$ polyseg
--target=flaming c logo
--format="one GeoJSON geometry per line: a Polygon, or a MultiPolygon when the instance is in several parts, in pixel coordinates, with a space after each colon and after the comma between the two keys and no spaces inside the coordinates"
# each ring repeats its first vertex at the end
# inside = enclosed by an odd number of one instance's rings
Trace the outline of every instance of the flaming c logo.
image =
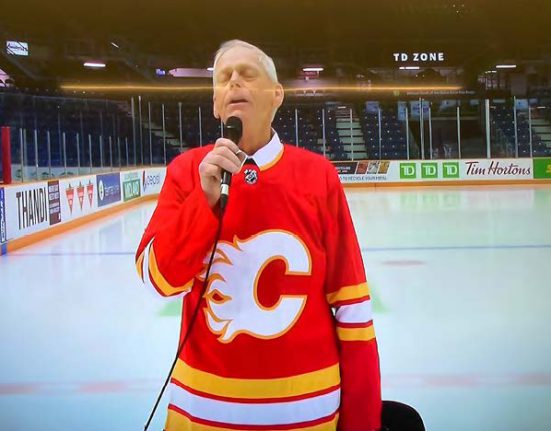
{"type": "MultiPolygon", "coordinates": [[[[234,239],[233,243],[221,242],[217,247],[206,294],[207,306],[205,310],[206,321],[211,331],[219,336],[218,341],[228,343],[241,333],[245,333],[257,338],[270,339],[282,336],[298,321],[306,303],[306,295],[282,295],[274,306],[268,308],[259,303],[257,290],[260,277],[266,266],[272,261],[282,260],[286,265],[285,275],[311,275],[311,260],[309,252],[305,245],[296,235],[284,231],[268,230],[244,240],[234,239]]],[[[204,279],[205,271],[198,277],[204,279]]]]}

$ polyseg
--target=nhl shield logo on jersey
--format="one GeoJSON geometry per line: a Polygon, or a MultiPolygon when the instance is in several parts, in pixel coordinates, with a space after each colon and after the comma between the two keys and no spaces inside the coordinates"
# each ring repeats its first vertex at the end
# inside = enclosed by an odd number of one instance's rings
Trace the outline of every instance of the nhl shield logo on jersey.
{"type": "MultiPolygon", "coordinates": [[[[257,290],[260,277],[266,266],[274,260],[282,260],[286,266],[285,275],[311,275],[311,259],[310,254],[304,243],[295,235],[285,231],[272,230],[262,232],[245,240],[234,239],[233,243],[221,242],[217,247],[205,297],[207,304],[205,315],[208,327],[214,334],[219,335],[218,341],[229,344],[238,334],[245,333],[257,338],[270,339],[280,337],[293,327],[298,320],[306,303],[306,295],[282,295],[273,307],[266,307],[259,303],[257,290]]],[[[199,277],[204,279],[205,270],[199,277]]]]}
{"type": "Polygon", "coordinates": [[[251,184],[251,185],[256,183],[258,179],[258,173],[256,170],[252,169],[247,169],[244,171],[244,175],[245,181],[247,184],[251,184]]]}

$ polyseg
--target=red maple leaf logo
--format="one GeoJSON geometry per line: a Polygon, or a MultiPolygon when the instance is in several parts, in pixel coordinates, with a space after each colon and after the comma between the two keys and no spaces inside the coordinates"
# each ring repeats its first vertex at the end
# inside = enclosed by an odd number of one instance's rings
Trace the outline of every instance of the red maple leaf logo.
{"type": "Polygon", "coordinates": [[[86,190],[87,192],[90,205],[90,207],[92,207],[93,201],[94,186],[92,182],[89,179],[89,182],[87,186],[86,185],[86,190]]]}
{"type": "Polygon", "coordinates": [[[85,189],[83,185],[79,181],[79,185],[77,189],[77,193],[81,210],[82,210],[83,206],[84,197],[84,193],[85,189]]]}
{"type": "Polygon", "coordinates": [[[69,186],[66,190],[66,195],[68,202],[70,210],[71,215],[72,214],[74,198],[74,188],[70,186],[72,185],[69,182],[69,186]]]}

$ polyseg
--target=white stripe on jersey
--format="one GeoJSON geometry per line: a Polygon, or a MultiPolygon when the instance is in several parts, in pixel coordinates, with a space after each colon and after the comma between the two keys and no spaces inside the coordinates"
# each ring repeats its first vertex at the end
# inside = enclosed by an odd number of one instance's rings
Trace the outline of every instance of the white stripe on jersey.
{"type": "Polygon", "coordinates": [[[293,401],[279,402],[255,403],[233,402],[212,399],[193,394],[171,382],[171,403],[196,418],[228,424],[237,425],[281,425],[312,421],[332,415],[338,410],[340,403],[340,388],[328,393],[310,398],[293,401]]]}
{"type": "Polygon", "coordinates": [[[336,315],[336,319],[341,323],[367,323],[373,319],[372,306],[371,300],[367,300],[359,303],[341,306],[337,308],[336,315]]]}

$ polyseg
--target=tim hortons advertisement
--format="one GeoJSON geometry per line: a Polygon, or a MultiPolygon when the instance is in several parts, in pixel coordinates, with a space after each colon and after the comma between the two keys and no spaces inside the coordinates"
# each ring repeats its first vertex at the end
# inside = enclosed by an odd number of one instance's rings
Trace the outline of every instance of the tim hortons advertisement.
{"type": "Polygon", "coordinates": [[[445,182],[463,180],[520,180],[533,179],[534,171],[532,159],[464,159],[466,160],[402,161],[374,161],[340,162],[334,163],[343,183],[401,182],[411,182],[434,181],[445,182]]]}
{"type": "Polygon", "coordinates": [[[410,180],[419,181],[439,181],[462,180],[510,180],[533,179],[532,163],[531,159],[483,159],[471,160],[467,159],[465,160],[454,160],[422,161],[400,162],[400,175],[399,180],[406,182],[410,180]]]}
{"type": "Polygon", "coordinates": [[[466,160],[462,161],[462,178],[466,180],[475,179],[507,180],[524,179],[533,179],[533,164],[532,159],[494,159],[492,160],[466,160]]]}

